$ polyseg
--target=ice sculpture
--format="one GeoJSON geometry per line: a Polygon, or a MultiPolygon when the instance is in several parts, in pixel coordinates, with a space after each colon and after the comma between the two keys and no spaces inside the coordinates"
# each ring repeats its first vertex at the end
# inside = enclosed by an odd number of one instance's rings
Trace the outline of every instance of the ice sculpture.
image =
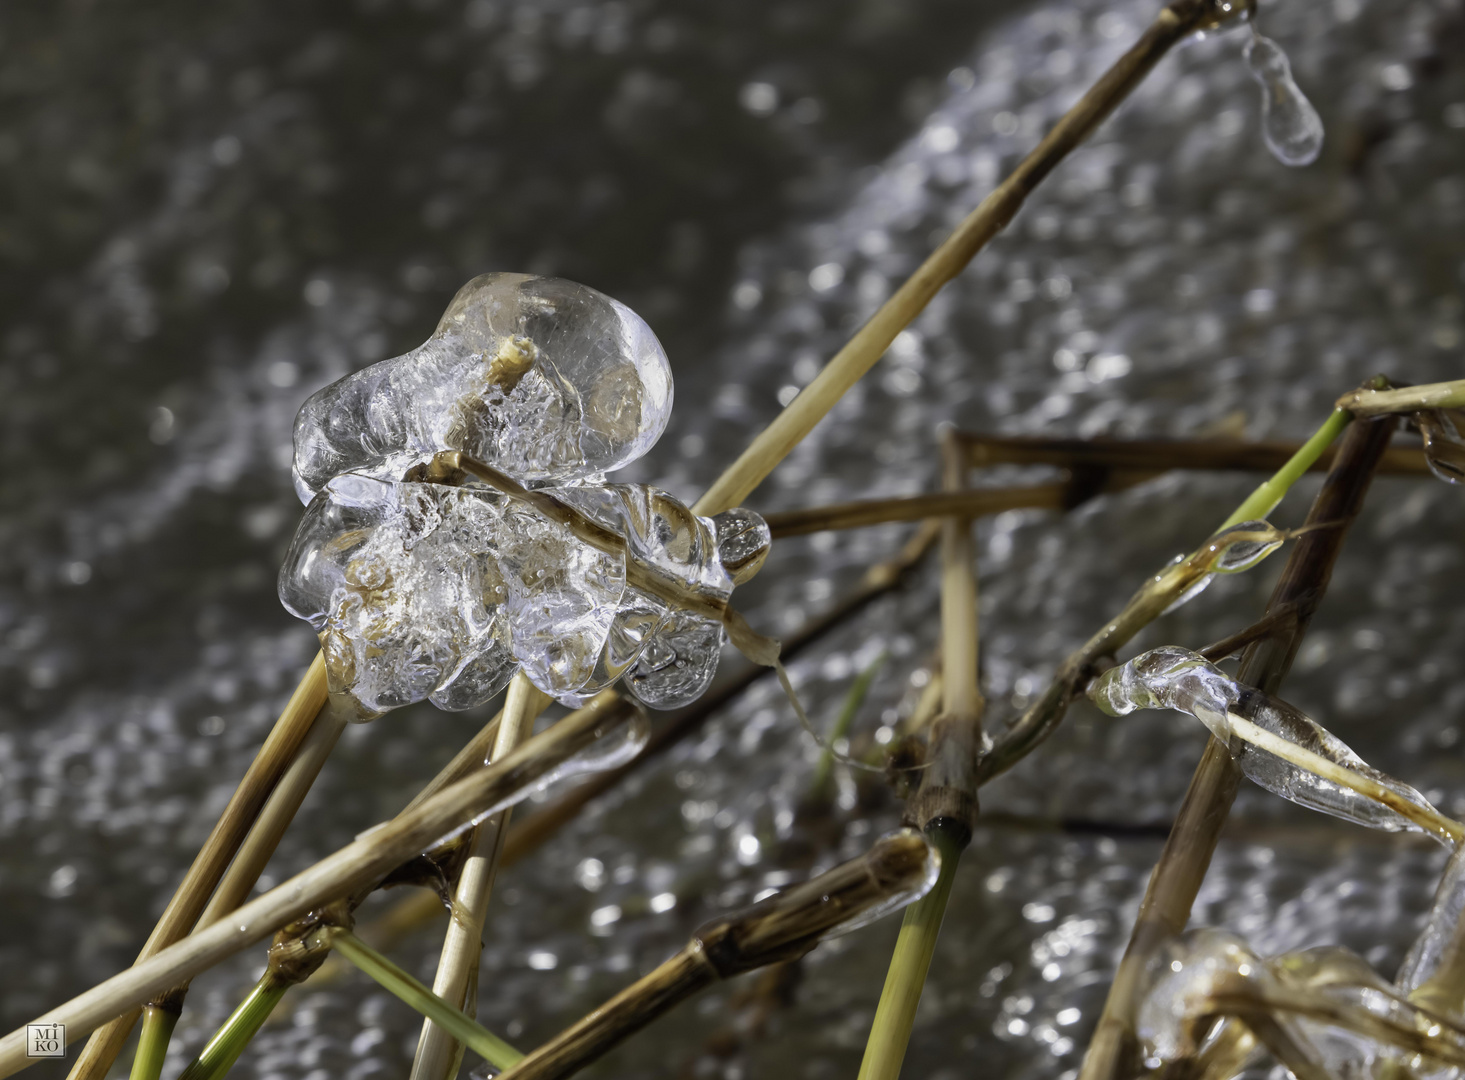
{"type": "Polygon", "coordinates": [[[666,360],[649,329],[628,309],[583,286],[558,280],[497,273],[470,281],[454,300],[433,338],[418,350],[351,375],[307,400],[296,423],[295,477],[308,506],[280,573],[282,603],[320,634],[331,691],[351,694],[366,718],[425,697],[444,709],[466,709],[489,699],[519,670],[548,695],[575,706],[620,679],[644,704],[673,708],[699,697],[715,673],[733,586],[756,573],[770,546],[767,526],[757,514],[739,508],[705,519],[665,492],[645,485],[604,484],[602,473],[644,454],[664,428],[673,388],[666,360]]]}
{"type": "Polygon", "coordinates": [[[293,473],[297,493],[306,504],[333,477],[348,471],[399,481],[407,469],[439,450],[459,449],[529,484],[599,482],[603,475],[640,457],[658,440],[669,418],[674,392],[667,358],[651,329],[629,308],[592,289],[568,280],[495,272],[472,279],[456,294],[429,340],[411,353],[369,366],[321,390],[306,401],[296,419],[293,473]]]}
{"type": "Polygon", "coordinates": [[[1194,652],[1173,646],[1154,649],[1105,672],[1089,687],[1089,697],[1102,711],[1118,717],[1140,708],[1168,708],[1192,714],[1228,745],[1247,778],[1267,790],[1306,807],[1380,830],[1424,832],[1453,847],[1457,839],[1441,827],[1450,825],[1417,790],[1367,765],[1344,743],[1295,707],[1235,680],[1194,652]],[[1246,721],[1285,742],[1343,768],[1375,787],[1373,798],[1235,736],[1232,723],[1246,721]]]}

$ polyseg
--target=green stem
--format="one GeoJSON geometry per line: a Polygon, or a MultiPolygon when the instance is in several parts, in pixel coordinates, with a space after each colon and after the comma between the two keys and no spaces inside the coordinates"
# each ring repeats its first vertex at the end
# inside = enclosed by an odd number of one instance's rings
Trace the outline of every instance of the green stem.
{"type": "Polygon", "coordinates": [[[828,798],[835,752],[834,748],[839,740],[846,738],[854,718],[865,699],[871,684],[886,660],[887,654],[882,652],[854,681],[846,696],[838,716],[828,735],[827,742],[817,764],[811,781],[810,794],[812,799],[822,801],[828,798]]]}
{"type": "Polygon", "coordinates": [[[938,818],[927,830],[927,835],[941,853],[941,867],[937,883],[925,897],[907,907],[858,1075],[858,1080],[895,1080],[899,1075],[909,1040],[916,1011],[933,955],[960,857],[969,840],[969,833],[962,827],[938,818]]]}
{"type": "Polygon", "coordinates": [[[159,1080],[172,1033],[182,1012],[178,1010],[150,1004],[144,1010],[138,1045],[135,1054],[130,1080],[159,1080]]]}
{"type": "Polygon", "coordinates": [[[178,1080],[217,1080],[230,1070],[250,1041],[263,1025],[288,989],[290,984],[280,982],[268,971],[184,1071],[178,1080]]]}
{"type": "Polygon", "coordinates": [[[459,1042],[473,1050],[499,1070],[507,1069],[522,1059],[525,1055],[493,1034],[433,992],[426,986],[348,931],[335,929],[331,932],[332,948],[401,1000],[445,1030],[459,1042]]]}
{"type": "Polygon", "coordinates": [[[1285,496],[1292,485],[1304,474],[1338,436],[1352,419],[1351,414],[1341,409],[1335,409],[1324,424],[1288,461],[1282,468],[1257,488],[1222,525],[1221,530],[1241,522],[1266,518],[1285,496]]]}

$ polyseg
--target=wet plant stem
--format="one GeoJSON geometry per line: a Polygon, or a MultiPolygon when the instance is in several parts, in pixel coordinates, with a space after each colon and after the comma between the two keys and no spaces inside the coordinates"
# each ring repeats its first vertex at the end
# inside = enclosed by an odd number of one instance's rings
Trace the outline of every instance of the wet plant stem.
{"type": "Polygon", "coordinates": [[[329,935],[332,948],[398,998],[428,1019],[439,1029],[448,1032],[452,1039],[462,1043],[500,1070],[509,1068],[524,1057],[521,1052],[480,1025],[350,932],[335,927],[320,932],[329,935]]]}
{"type": "MultiPolygon", "coordinates": [[[[979,685],[979,635],[977,581],[971,519],[951,516],[942,522],[941,634],[942,712],[931,724],[920,787],[908,805],[906,818],[922,830],[941,855],[941,870],[933,891],[907,908],[871,1028],[858,1080],[897,1080],[961,855],[969,843],[978,815],[976,767],[982,739],[981,722],[984,704],[979,685]]],[[[943,488],[953,492],[965,487],[967,460],[954,431],[943,436],[943,488]]]]}
{"type": "Polygon", "coordinates": [[[1452,409],[1465,408],[1465,379],[1389,390],[1365,388],[1353,391],[1339,398],[1335,407],[1361,417],[1414,412],[1425,409],[1452,409]]]}
{"type": "Polygon", "coordinates": [[[185,1069],[178,1080],[217,1080],[227,1074],[252,1039],[269,1017],[291,985],[278,979],[273,973],[267,972],[209,1041],[197,1057],[185,1069]]]}
{"type": "MultiPolygon", "coordinates": [[[[317,654],[261,747],[168,904],[138,956],[139,963],[184,937],[195,925],[264,804],[327,700],[324,658],[317,654]]],[[[132,1009],[94,1031],[69,1073],[68,1080],[102,1080],[123,1047],[140,1013],[140,1009],[132,1009]]]]}
{"type": "MultiPolygon", "coordinates": [[[[507,809],[476,828],[471,853],[460,874],[453,898],[453,908],[432,990],[435,996],[465,1008],[471,972],[476,971],[480,960],[482,932],[486,911],[511,812],[507,809]]],[[[549,702],[521,672],[510,684],[490,761],[500,761],[511,753],[532,729],[533,719],[549,702]]],[[[457,1059],[457,1043],[453,1032],[428,1018],[424,1022],[411,1073],[411,1080],[445,1080],[457,1059]]]]}
{"type": "MultiPolygon", "coordinates": [[[[1117,1080],[1134,1074],[1140,1062],[1135,1023],[1143,968],[1158,944],[1184,929],[1242,776],[1226,745],[1213,737],[1208,743],[1149,883],[1128,945],[1118,969],[1080,1073],[1080,1080],[1117,1080]]],[[[1307,518],[1307,525],[1333,524],[1337,527],[1309,531],[1297,541],[1267,606],[1268,613],[1290,607],[1294,614],[1246,649],[1236,679],[1273,695],[1285,676],[1326,588],[1349,526],[1360,512],[1375,468],[1393,432],[1391,423],[1359,422],[1348,432],[1307,518]]],[[[1232,520],[1245,520],[1251,507],[1244,506],[1232,520]]]]}
{"type": "Polygon", "coordinates": [[[168,1007],[151,1003],[143,1011],[139,1039],[129,1080],[159,1080],[164,1063],[171,1035],[181,1015],[181,1007],[168,1007]]]}
{"type": "Polygon", "coordinates": [[[971,833],[946,821],[936,821],[925,833],[940,853],[942,862],[939,877],[931,892],[906,908],[858,1075],[858,1080],[894,1080],[900,1073],[918,1005],[936,945],[961,854],[969,843],[971,833]]]}
{"type": "MultiPolygon", "coordinates": [[[[1188,559],[1167,567],[1144,584],[1117,615],[1063,662],[1044,693],[1000,735],[980,766],[980,779],[984,783],[1011,768],[1051,734],[1061,722],[1071,701],[1081,692],[1103,658],[1113,656],[1137,634],[1157,618],[1208,572],[1209,564],[1203,548],[1188,559]]],[[[1218,528],[1223,529],[1243,521],[1264,517],[1274,509],[1294,482],[1304,474],[1349,423],[1349,414],[1336,409],[1312,437],[1273,475],[1256,488],[1218,528]]]]}

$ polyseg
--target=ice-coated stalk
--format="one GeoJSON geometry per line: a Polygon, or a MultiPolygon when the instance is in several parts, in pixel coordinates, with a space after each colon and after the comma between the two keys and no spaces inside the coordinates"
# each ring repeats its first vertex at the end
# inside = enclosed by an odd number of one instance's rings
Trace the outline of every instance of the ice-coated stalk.
{"type": "Polygon", "coordinates": [[[523,1058],[522,1053],[469,1017],[350,932],[334,928],[327,932],[331,947],[390,992],[478,1054],[498,1069],[507,1069],[523,1058]]]}
{"type": "Polygon", "coordinates": [[[1197,654],[1174,646],[1152,650],[1104,673],[1089,689],[1090,698],[1107,714],[1120,717],[1138,709],[1166,708],[1186,712],[1201,720],[1218,739],[1234,747],[1234,755],[1246,776],[1267,790],[1307,807],[1383,831],[1420,830],[1453,847],[1465,834],[1465,827],[1440,814],[1417,790],[1368,766],[1344,743],[1295,707],[1236,681],[1197,654]]]}
{"type": "MultiPolygon", "coordinates": [[[[1064,660],[1045,692],[996,738],[994,747],[981,761],[980,776],[983,783],[1012,767],[1052,733],[1066,713],[1068,706],[1094,673],[1096,663],[1105,656],[1113,656],[1141,630],[1188,595],[1194,597],[1196,588],[1216,567],[1217,552],[1210,541],[1200,550],[1160,571],[1136,592],[1121,612],[1064,660]]],[[[1304,475],[1351,420],[1347,413],[1337,409],[1275,474],[1256,488],[1221,525],[1220,533],[1243,522],[1263,518],[1273,510],[1297,479],[1304,475]]]]}
{"type": "MultiPolygon", "coordinates": [[[[1134,1026],[1145,967],[1159,944],[1184,929],[1243,774],[1224,743],[1213,737],[1208,743],[1145,892],[1137,918],[1082,1065],[1078,1080],[1114,1080],[1134,1073],[1139,1065],[1138,1039],[1134,1026]]],[[[1271,633],[1246,647],[1237,679],[1273,694],[1284,679],[1317,606],[1322,600],[1349,526],[1360,512],[1374,471],[1387,448],[1392,431],[1389,425],[1361,422],[1348,431],[1307,517],[1307,526],[1330,525],[1307,532],[1294,548],[1267,605],[1267,614],[1288,614],[1271,633]]]]}
{"type": "Polygon", "coordinates": [[[540,1047],[502,1075],[502,1080],[556,1080],[574,1073],[687,998],[714,982],[773,963],[796,960],[827,938],[853,930],[910,903],[929,892],[939,878],[940,856],[920,833],[908,829],[882,837],[865,854],[739,912],[706,923],[675,956],[540,1047]]]}
{"type": "Polygon", "coordinates": [[[1336,407],[1358,417],[1392,414],[1405,414],[1427,409],[1454,409],[1465,408],[1465,379],[1386,390],[1366,389],[1355,390],[1341,396],[1336,403],[1336,407]]]}

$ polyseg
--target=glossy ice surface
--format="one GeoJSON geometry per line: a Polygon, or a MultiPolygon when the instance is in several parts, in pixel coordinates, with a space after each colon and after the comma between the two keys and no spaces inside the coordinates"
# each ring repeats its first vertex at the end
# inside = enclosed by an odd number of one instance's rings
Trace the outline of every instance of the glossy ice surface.
{"type": "Polygon", "coordinates": [[[306,503],[331,477],[348,471],[399,481],[408,468],[439,450],[461,450],[529,484],[592,482],[644,455],[664,430],[673,404],[672,378],[665,354],[646,322],[624,305],[576,282],[514,273],[478,275],[459,290],[429,340],[413,352],[369,366],[317,392],[303,406],[295,422],[293,476],[300,499],[306,503]]]}
{"type": "MultiPolygon", "coordinates": [[[[0,610],[0,959],[0,1011],[13,1026],[128,964],[317,645],[312,629],[281,610],[272,585],[301,509],[289,482],[292,419],[311,392],[426,339],[456,288],[479,272],[520,268],[589,283],[645,316],[673,360],[678,404],[664,437],[622,477],[692,499],[1153,18],[1159,2],[908,3],[429,3],[157,5],[2,5],[10,111],[0,148],[15,183],[3,215],[0,610]]],[[[1341,393],[1381,370],[1416,384],[1458,377],[1465,330],[1465,63],[1456,8],[1443,0],[1262,0],[1259,25],[1281,45],[1328,128],[1323,153],[1308,169],[1285,169],[1265,148],[1243,30],[1185,45],[1164,61],[748,504],[762,511],[938,488],[937,421],[998,433],[1190,438],[1241,412],[1247,437],[1305,439],[1341,393]]],[[[1076,1068],[1170,820],[1209,733],[1160,711],[1111,720],[1081,702],[1049,744],[981,795],[986,824],[962,862],[906,1064],[911,1077],[1057,1080],[1076,1068]]],[[[898,821],[899,806],[848,787],[825,835],[793,823],[816,756],[771,680],[497,880],[478,1015],[517,1046],[538,1043],[668,956],[705,919],[861,851],[898,821]]],[[[1465,500],[1437,480],[1378,479],[1282,693],[1383,771],[1407,779],[1452,817],[1465,816],[1460,658],[1465,652],[1465,500]]],[[[994,731],[1173,553],[1193,550],[1241,503],[1257,476],[1172,474],[1069,514],[1018,512],[978,523],[984,671],[994,731]]],[[[1428,913],[1446,855],[1434,843],[1333,821],[1245,784],[1193,920],[1242,934],[1263,957],[1334,942],[1393,973],[1428,913]]],[[[893,918],[822,947],[807,962],[795,1005],[730,1059],[705,1052],[742,986],[718,988],[627,1044],[593,1076],[760,1076],[853,1077],[896,933],[893,918]]],[[[489,717],[422,705],[347,732],[268,874],[277,882],[401,808],[489,717]]],[[[355,978],[300,994],[236,1070],[241,1077],[364,1080],[405,1076],[420,1024],[396,999],[355,978]]],[[[850,734],[859,741],[890,721],[935,644],[936,574],[928,566],[903,596],[875,605],[790,667],[817,726],[830,724],[857,673],[891,651],[850,734]]],[[[822,612],[907,534],[893,526],[784,542],[739,602],[755,626],[782,635],[822,612]]],[[[1224,576],[1131,647],[1199,646],[1248,625],[1261,611],[1286,549],[1244,575],[1224,576]]],[[[253,954],[196,981],[165,1075],[175,1076],[258,974],[253,954]]],[[[430,982],[442,924],[403,941],[391,955],[430,982]]],[[[1295,527],[1318,480],[1310,476],[1271,519],[1295,527]]],[[[1017,470],[972,482],[1046,481],[1017,470]]]]}

